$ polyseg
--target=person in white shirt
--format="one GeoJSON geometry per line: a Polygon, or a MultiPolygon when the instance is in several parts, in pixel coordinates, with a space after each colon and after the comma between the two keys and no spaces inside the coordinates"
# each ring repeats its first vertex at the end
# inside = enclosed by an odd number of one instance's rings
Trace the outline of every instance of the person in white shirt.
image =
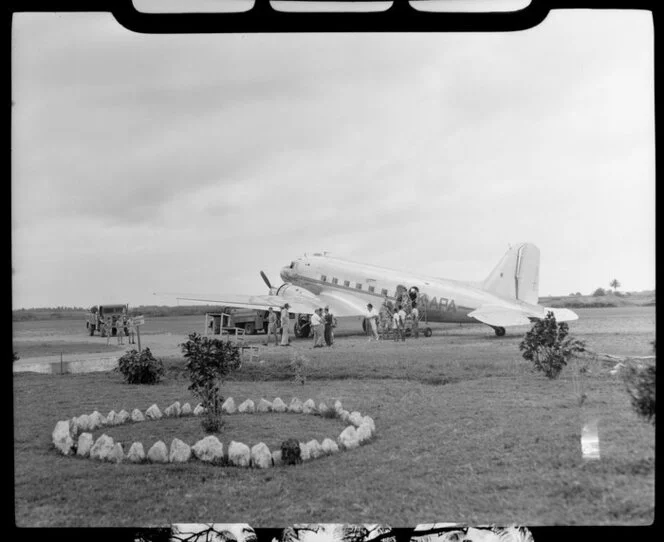
{"type": "Polygon", "coordinates": [[[319,308],[315,310],[311,318],[311,325],[314,331],[313,342],[313,348],[319,347],[323,347],[322,343],[324,334],[324,323],[321,314],[323,310],[319,308]]]}
{"type": "Polygon", "coordinates": [[[289,331],[289,312],[288,310],[290,306],[287,302],[282,308],[280,317],[281,319],[282,337],[281,342],[281,346],[290,346],[289,331]]]}
{"type": "Polygon", "coordinates": [[[415,338],[419,338],[419,312],[417,306],[415,302],[413,302],[411,312],[412,324],[411,328],[412,332],[412,336],[415,338]]]}
{"type": "Polygon", "coordinates": [[[368,321],[371,331],[372,336],[369,340],[372,338],[375,340],[379,339],[377,328],[378,312],[373,308],[372,304],[367,304],[367,310],[366,317],[368,321]]]}

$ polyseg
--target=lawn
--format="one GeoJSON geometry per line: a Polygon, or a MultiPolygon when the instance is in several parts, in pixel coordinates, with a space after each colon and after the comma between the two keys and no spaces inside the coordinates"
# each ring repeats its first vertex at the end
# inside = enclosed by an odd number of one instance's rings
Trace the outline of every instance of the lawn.
{"type": "MultiPolygon", "coordinates": [[[[382,523],[398,527],[441,521],[537,525],[649,524],[654,519],[654,428],[636,417],[620,380],[594,365],[584,382],[587,399],[580,407],[569,369],[555,382],[531,372],[518,353],[518,335],[499,340],[483,334],[460,334],[403,343],[367,343],[364,337],[342,337],[334,349],[301,350],[308,357],[306,385],[292,383],[288,367],[289,349],[275,348],[264,355],[263,363],[246,363],[223,387],[224,396],[237,400],[309,398],[331,404],[338,398],[346,408],[375,418],[377,437],[361,448],[291,467],[257,470],[211,466],[195,462],[183,465],[111,464],[57,455],[50,442],[55,422],[95,410],[145,409],[155,402],[163,409],[175,400],[194,402],[177,358],[168,359],[167,379],[155,386],[129,386],[115,373],[52,375],[18,374],[14,376],[16,521],[19,526],[162,526],[177,522],[245,522],[255,527],[278,527],[300,522],[382,523]],[[582,424],[598,418],[601,460],[589,461],[582,459],[580,440],[582,424]]],[[[263,439],[271,448],[292,435],[302,440],[337,436],[344,426],[339,420],[299,415],[254,414],[229,417],[219,437],[226,447],[232,439],[252,445],[263,439]]],[[[141,439],[146,449],[157,439],[169,440],[177,433],[191,444],[204,435],[194,418],[126,425],[107,429],[107,433],[125,442],[141,439]]]]}

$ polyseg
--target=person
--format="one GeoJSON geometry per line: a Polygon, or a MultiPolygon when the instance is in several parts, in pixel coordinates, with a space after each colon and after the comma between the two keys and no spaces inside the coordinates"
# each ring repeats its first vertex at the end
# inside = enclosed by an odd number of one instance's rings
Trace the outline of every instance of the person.
{"type": "Polygon", "coordinates": [[[290,346],[289,329],[289,312],[288,310],[290,306],[288,303],[285,303],[281,311],[281,325],[282,331],[281,346],[290,346]]]}
{"type": "Polygon", "coordinates": [[[374,308],[372,304],[367,304],[367,311],[366,316],[368,323],[368,327],[371,332],[371,336],[369,340],[373,339],[378,340],[377,324],[378,314],[374,308]]]}
{"type": "Polygon", "coordinates": [[[395,333],[394,340],[396,343],[400,337],[402,341],[405,341],[404,330],[403,330],[405,319],[405,312],[399,304],[396,311],[394,311],[393,316],[393,325],[392,325],[394,333],[395,333]]]}
{"type": "Polygon", "coordinates": [[[332,331],[334,320],[334,318],[327,305],[324,309],[324,314],[323,318],[324,322],[324,336],[325,342],[327,346],[332,346],[333,342],[332,335],[332,331]]]}
{"type": "Polygon", "coordinates": [[[135,339],[136,327],[134,324],[134,317],[130,317],[127,322],[128,326],[128,340],[130,344],[135,344],[135,339]]]}
{"type": "Polygon", "coordinates": [[[124,342],[124,324],[123,317],[119,315],[116,321],[117,334],[118,344],[123,346],[124,342]]]}
{"type": "Polygon", "coordinates": [[[417,305],[415,301],[413,301],[412,304],[411,316],[412,320],[411,333],[414,338],[419,338],[419,312],[417,308],[417,305]]]}
{"type": "Polygon", "coordinates": [[[269,307],[268,316],[268,324],[266,336],[265,345],[268,346],[270,341],[270,336],[274,334],[275,340],[275,346],[279,344],[277,332],[277,316],[273,309],[273,307],[269,307]]]}
{"type": "Polygon", "coordinates": [[[384,340],[388,338],[389,334],[390,324],[392,317],[392,312],[389,307],[386,299],[380,309],[379,314],[379,334],[380,338],[384,340]]]}
{"type": "Polygon", "coordinates": [[[110,343],[110,340],[112,336],[112,321],[110,316],[105,318],[107,319],[106,320],[104,326],[104,331],[106,335],[107,341],[107,345],[111,344],[110,343]]]}
{"type": "Polygon", "coordinates": [[[323,333],[324,324],[321,315],[323,310],[319,308],[314,311],[314,312],[311,318],[311,325],[313,328],[314,333],[313,338],[313,348],[322,347],[323,333]]]}

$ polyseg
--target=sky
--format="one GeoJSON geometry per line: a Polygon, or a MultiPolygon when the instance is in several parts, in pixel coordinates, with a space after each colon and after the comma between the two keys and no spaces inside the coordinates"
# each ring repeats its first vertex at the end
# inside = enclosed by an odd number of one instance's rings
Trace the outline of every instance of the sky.
{"type": "Polygon", "coordinates": [[[102,303],[177,305],[175,297],[153,294],[267,294],[259,270],[279,285],[279,269],[304,253],[323,251],[357,261],[433,276],[472,281],[485,279],[510,244],[528,240],[541,248],[540,296],[588,293],[617,277],[625,291],[655,288],[655,187],[653,23],[648,11],[554,11],[538,26],[523,32],[499,33],[143,35],[127,31],[107,13],[18,13],[12,27],[12,307],[87,306],[102,303]]]}

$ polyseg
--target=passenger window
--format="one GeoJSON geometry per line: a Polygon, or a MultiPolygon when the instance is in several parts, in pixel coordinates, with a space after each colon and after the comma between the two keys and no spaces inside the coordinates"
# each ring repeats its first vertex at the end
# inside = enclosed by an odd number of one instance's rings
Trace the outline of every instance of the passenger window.
{"type": "Polygon", "coordinates": [[[368,289],[369,292],[373,293],[375,290],[374,286],[369,286],[368,289]]]}
{"type": "Polygon", "coordinates": [[[324,283],[325,281],[326,283],[327,279],[326,275],[321,275],[321,279],[324,283]]]}
{"type": "Polygon", "coordinates": [[[383,289],[382,288],[381,293],[383,296],[387,296],[388,295],[388,291],[387,289],[383,289]]]}
{"type": "Polygon", "coordinates": [[[344,281],[344,286],[348,287],[350,286],[350,282],[347,280],[344,281]]]}
{"type": "Polygon", "coordinates": [[[360,283],[356,283],[356,289],[362,289],[362,284],[360,283]]]}
{"type": "Polygon", "coordinates": [[[332,284],[336,284],[334,285],[338,284],[338,279],[335,277],[333,277],[332,280],[332,284]]]}

